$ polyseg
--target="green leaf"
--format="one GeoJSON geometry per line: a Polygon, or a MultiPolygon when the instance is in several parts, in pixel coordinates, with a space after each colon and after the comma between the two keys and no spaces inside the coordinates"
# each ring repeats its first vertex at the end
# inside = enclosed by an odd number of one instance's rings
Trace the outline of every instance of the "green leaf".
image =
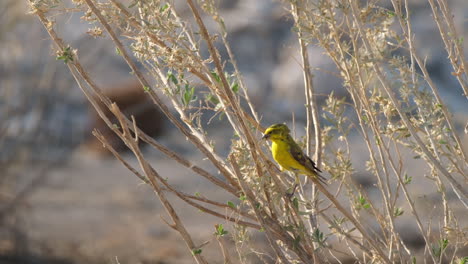
{"type": "Polygon", "coordinates": [[[214,71],[212,71],[211,74],[215,79],[219,84],[221,81],[221,79],[219,75],[214,71]]]}
{"type": "Polygon", "coordinates": [[[365,121],[363,122],[367,124],[368,123],[368,119],[367,115],[363,114],[365,115],[362,115],[362,120],[365,121]]]}
{"type": "Polygon", "coordinates": [[[178,85],[178,81],[176,77],[172,72],[168,72],[167,77],[168,80],[172,82],[176,85],[178,85]]]}
{"type": "Polygon", "coordinates": [[[215,225],[216,228],[215,235],[219,237],[223,236],[229,233],[228,232],[228,231],[225,230],[222,224],[215,225]]]}
{"type": "Polygon", "coordinates": [[[396,217],[401,216],[404,212],[405,211],[401,208],[395,208],[394,213],[394,217],[396,217]]]}
{"type": "Polygon", "coordinates": [[[405,174],[403,182],[405,185],[410,184],[412,181],[412,177],[407,175],[408,174],[405,174]]]}
{"type": "Polygon", "coordinates": [[[202,249],[193,249],[192,251],[192,255],[198,255],[202,253],[202,249]]]}
{"type": "Polygon", "coordinates": [[[468,264],[468,256],[466,257],[462,257],[458,259],[458,263],[456,264],[468,264]]]}
{"type": "Polygon", "coordinates": [[[298,197],[294,197],[292,201],[294,207],[297,209],[299,208],[299,202],[297,198],[298,197]]]}
{"type": "Polygon", "coordinates": [[[160,9],[161,14],[163,12],[167,9],[169,8],[169,4],[168,3],[164,4],[160,9]]]}
{"type": "Polygon", "coordinates": [[[447,247],[449,243],[448,239],[442,239],[440,242],[442,250],[445,250],[447,247]]]}
{"type": "Polygon", "coordinates": [[[239,89],[239,84],[236,82],[231,85],[231,89],[234,93],[238,93],[239,89]]]}
{"type": "Polygon", "coordinates": [[[228,206],[234,209],[236,208],[235,204],[233,202],[229,201],[227,203],[228,206]]]}
{"type": "Polygon", "coordinates": [[[146,86],[143,86],[143,90],[146,92],[149,92],[150,91],[150,87],[146,86]]]}
{"type": "Polygon", "coordinates": [[[317,228],[318,229],[315,229],[312,235],[312,240],[317,243],[321,246],[324,246],[324,244],[327,238],[325,237],[324,236],[323,232],[319,231],[321,230],[317,228]]]}
{"type": "Polygon", "coordinates": [[[205,101],[209,102],[215,105],[218,105],[220,101],[219,100],[216,96],[210,93],[206,95],[205,96],[205,101]]]}
{"type": "Polygon", "coordinates": [[[184,91],[182,100],[185,106],[187,106],[191,103],[189,102],[196,100],[196,96],[194,96],[195,90],[195,88],[193,87],[189,87],[189,86],[187,83],[185,86],[185,91],[184,91]]]}
{"type": "Polygon", "coordinates": [[[379,145],[381,144],[380,139],[376,136],[375,135],[376,144],[379,145]]]}
{"type": "Polygon", "coordinates": [[[173,82],[175,85],[179,84],[179,82],[175,76],[172,72],[168,72],[167,75],[167,79],[168,77],[169,81],[173,82]]]}
{"type": "Polygon", "coordinates": [[[72,51],[70,46],[67,46],[56,58],[56,60],[62,60],[67,64],[69,62],[74,60],[73,57],[73,51],[72,51]]]}
{"type": "Polygon", "coordinates": [[[248,198],[244,195],[246,194],[241,194],[239,198],[241,201],[246,201],[247,199],[248,198]]]}
{"type": "Polygon", "coordinates": [[[347,221],[346,220],[346,219],[342,217],[338,217],[334,216],[333,223],[332,225],[339,227],[340,226],[347,221]]]}
{"type": "Polygon", "coordinates": [[[364,196],[360,195],[359,194],[358,200],[358,204],[357,209],[362,209],[360,208],[368,209],[370,208],[370,204],[367,201],[364,196]]]}
{"type": "Polygon", "coordinates": [[[392,11],[388,10],[387,9],[387,13],[386,11],[388,17],[395,17],[396,15],[396,13],[392,11]]]}
{"type": "Polygon", "coordinates": [[[443,239],[439,240],[437,245],[432,245],[432,251],[434,255],[438,258],[441,257],[442,254],[447,247],[449,243],[448,239],[443,239]]]}

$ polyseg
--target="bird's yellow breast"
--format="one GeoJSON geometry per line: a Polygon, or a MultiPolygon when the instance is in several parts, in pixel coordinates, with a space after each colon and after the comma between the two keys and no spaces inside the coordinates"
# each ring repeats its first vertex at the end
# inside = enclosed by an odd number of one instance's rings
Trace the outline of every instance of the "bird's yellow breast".
{"type": "Polygon", "coordinates": [[[280,140],[276,140],[272,142],[272,144],[271,151],[272,149],[272,155],[275,161],[281,166],[283,170],[297,171],[303,173],[307,171],[308,171],[305,167],[298,162],[291,154],[290,151],[289,146],[286,141],[280,140]]]}

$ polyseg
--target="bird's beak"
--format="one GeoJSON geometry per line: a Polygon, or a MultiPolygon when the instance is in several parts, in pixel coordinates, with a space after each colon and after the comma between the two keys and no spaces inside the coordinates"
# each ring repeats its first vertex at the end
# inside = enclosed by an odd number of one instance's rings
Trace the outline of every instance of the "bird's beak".
{"type": "Polygon", "coordinates": [[[267,134],[264,134],[262,138],[262,140],[267,139],[271,136],[267,134]]]}

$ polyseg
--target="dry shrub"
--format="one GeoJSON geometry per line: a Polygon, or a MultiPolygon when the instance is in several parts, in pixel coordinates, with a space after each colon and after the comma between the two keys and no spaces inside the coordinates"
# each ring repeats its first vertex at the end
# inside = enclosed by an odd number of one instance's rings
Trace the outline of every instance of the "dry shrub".
{"type": "MultiPolygon", "coordinates": [[[[179,233],[197,263],[207,263],[200,245],[195,242],[185,226],[189,219],[180,219],[167,196],[168,192],[206,213],[219,217],[221,221],[234,223],[228,233],[223,225],[217,225],[215,237],[219,239],[225,263],[245,262],[246,255],[253,253],[266,262],[296,263],[327,262],[345,258],[364,263],[413,263],[423,258],[439,264],[451,261],[467,262],[458,252],[466,246],[467,234],[461,218],[468,208],[467,157],[450,113],[415,48],[408,1],[391,0],[386,8],[380,1],[285,1],[284,5],[294,18],[304,68],[305,102],[308,121],[305,143],[308,154],[312,153],[312,141],[316,141],[314,157],[321,168],[332,176],[327,187],[314,180],[305,184],[292,200],[286,194],[291,183],[287,173],[281,173],[270,159],[264,143],[258,141],[263,130],[258,114],[250,100],[226,39],[225,23],[213,1],[186,1],[195,21],[192,28],[178,15],[170,1],[133,1],[127,6],[116,0],[103,1],[79,0],[68,3],[52,0],[30,1],[32,11],[40,20],[55,43],[58,58],[66,63],[80,87],[104,121],[135,155],[143,173],[134,168],[111,146],[107,137],[98,131],[93,134],[138,177],[153,188],[173,221],[168,225],[179,233]],[[127,63],[148,96],[184,137],[204,154],[219,174],[214,175],[187,160],[183,155],[166,148],[139,129],[134,119],[125,117],[119,108],[96,85],[79,61],[75,51],[56,34],[53,16],[78,11],[84,20],[92,24],[91,35],[100,36],[104,32],[112,39],[118,52],[127,63]],[[179,191],[161,176],[140,150],[139,141],[147,143],[231,195],[236,202],[213,201],[209,194],[191,195],[179,191]],[[331,94],[321,110],[316,103],[307,45],[318,44],[334,62],[351,99],[350,104],[331,94]],[[202,120],[205,115],[224,115],[230,127],[231,149],[227,158],[218,154],[202,120]],[[421,181],[429,181],[438,191],[440,214],[431,216],[417,208],[410,187],[421,181]],[[367,169],[376,183],[378,192],[373,198],[352,180],[351,155],[367,155],[367,169]],[[398,230],[396,222],[409,213],[409,223],[417,226],[419,235],[424,239],[424,251],[418,251],[409,247],[398,230]],[[403,150],[425,161],[427,179],[404,173],[414,162],[402,157],[403,150]],[[271,250],[261,251],[249,245],[249,229],[264,232],[271,250]],[[352,131],[357,131],[369,153],[353,152],[349,144],[352,131]],[[216,37],[207,31],[201,12],[208,14],[220,26],[216,37]],[[233,255],[222,241],[230,235],[236,243],[237,255],[233,255]],[[214,43],[225,45],[229,59],[223,62],[214,43]],[[114,122],[104,113],[109,109],[119,122],[114,122]],[[144,66],[144,73],[137,67],[132,55],[144,66]],[[228,74],[224,69],[228,62],[235,70],[228,74]],[[201,47],[206,47],[209,56],[201,56],[201,47]],[[156,91],[162,91],[168,100],[163,100],[156,91]],[[457,213],[453,208],[461,206],[463,214],[457,213]],[[452,193],[456,198],[448,199],[452,193]]],[[[461,42],[445,1],[429,0],[459,85],[467,95],[467,69],[461,42]]]]}

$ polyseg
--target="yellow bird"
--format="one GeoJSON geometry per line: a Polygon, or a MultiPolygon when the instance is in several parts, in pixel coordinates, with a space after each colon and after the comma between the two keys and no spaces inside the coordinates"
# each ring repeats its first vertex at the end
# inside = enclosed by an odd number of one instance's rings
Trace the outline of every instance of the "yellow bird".
{"type": "Polygon", "coordinates": [[[272,144],[271,149],[272,155],[274,159],[280,166],[282,171],[287,170],[293,172],[296,177],[296,184],[294,190],[299,182],[298,174],[302,174],[319,180],[326,185],[326,179],[319,174],[321,170],[317,168],[315,164],[302,150],[292,137],[291,137],[289,128],[283,124],[274,124],[267,128],[264,133],[263,139],[271,140],[272,144]]]}

